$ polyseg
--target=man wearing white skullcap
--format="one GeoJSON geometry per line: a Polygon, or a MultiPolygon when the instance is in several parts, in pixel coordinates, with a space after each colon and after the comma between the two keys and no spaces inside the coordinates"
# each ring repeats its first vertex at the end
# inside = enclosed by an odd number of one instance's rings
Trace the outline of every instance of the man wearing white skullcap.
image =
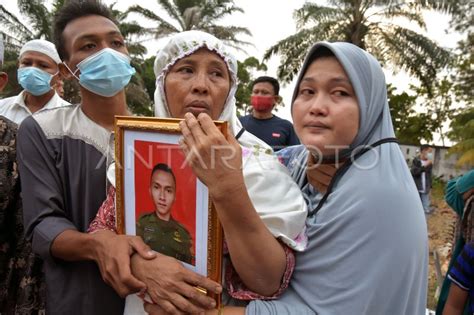
{"type": "MultiPolygon", "coordinates": [[[[0,289],[0,314],[45,314],[45,288],[44,275],[42,269],[43,261],[32,250],[30,241],[26,240],[24,235],[23,210],[20,192],[20,182],[17,169],[16,138],[18,126],[10,120],[0,115],[0,228],[0,248],[9,250],[0,250],[0,289]]],[[[8,82],[8,75],[2,71],[4,51],[2,34],[0,32],[0,93],[8,82]]]]}
{"type": "Polygon", "coordinates": [[[20,94],[0,101],[0,115],[4,116],[16,123],[20,124],[25,118],[34,113],[57,107],[65,106],[70,104],[60,97],[53,88],[61,79],[58,65],[62,62],[53,43],[40,39],[28,41],[21,49],[19,54],[18,69],[18,82],[24,89],[20,94]]]}

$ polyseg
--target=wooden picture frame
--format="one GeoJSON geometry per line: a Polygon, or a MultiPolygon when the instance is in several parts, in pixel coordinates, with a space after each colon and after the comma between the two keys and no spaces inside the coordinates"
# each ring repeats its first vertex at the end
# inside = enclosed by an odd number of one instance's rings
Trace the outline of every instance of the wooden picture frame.
{"type": "MultiPolygon", "coordinates": [[[[122,234],[135,235],[140,234],[153,249],[182,261],[185,267],[221,284],[223,232],[214,207],[211,202],[207,188],[194,174],[191,169],[185,162],[185,158],[178,144],[181,134],[179,123],[183,119],[120,116],[115,117],[116,200],[117,218],[117,231],[122,234]],[[165,199],[157,191],[164,191],[157,178],[162,178],[175,183],[174,200],[171,207],[170,217],[167,222],[158,217],[167,211],[165,199]],[[172,173],[160,171],[158,164],[163,164],[169,167],[172,173]]],[[[215,121],[216,125],[225,136],[227,132],[227,122],[215,121]]],[[[221,306],[220,296],[207,292],[207,294],[216,300],[217,307],[221,306]]],[[[206,290],[196,288],[202,293],[206,290]]]]}

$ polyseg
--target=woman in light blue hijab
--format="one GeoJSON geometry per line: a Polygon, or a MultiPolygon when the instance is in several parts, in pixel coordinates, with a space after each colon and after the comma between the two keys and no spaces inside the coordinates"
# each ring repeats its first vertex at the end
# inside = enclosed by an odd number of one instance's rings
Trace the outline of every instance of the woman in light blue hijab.
{"type": "Polygon", "coordinates": [[[246,314],[408,314],[425,314],[427,291],[428,246],[426,223],[418,193],[403,156],[395,139],[387,100],[386,83],[381,67],[374,57],[350,43],[316,43],[307,56],[298,79],[292,102],[292,113],[295,129],[302,144],[278,152],[305,196],[309,206],[307,226],[310,247],[304,252],[296,254],[296,267],[289,288],[278,301],[254,301],[247,306],[246,314]]]}

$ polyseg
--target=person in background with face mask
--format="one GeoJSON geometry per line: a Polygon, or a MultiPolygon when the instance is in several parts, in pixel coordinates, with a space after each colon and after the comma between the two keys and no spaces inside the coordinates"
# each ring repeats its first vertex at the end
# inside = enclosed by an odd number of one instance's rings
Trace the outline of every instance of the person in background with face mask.
{"type": "Polygon", "coordinates": [[[58,65],[62,62],[53,43],[40,39],[28,41],[21,49],[19,56],[17,77],[18,75],[18,82],[24,89],[19,95],[4,99],[0,101],[0,114],[18,124],[31,114],[49,109],[70,105],[56,93],[52,86],[61,80],[58,65]]]}
{"type": "Polygon", "coordinates": [[[430,192],[432,185],[432,178],[433,156],[433,150],[429,145],[425,144],[420,146],[420,155],[414,158],[412,163],[411,172],[414,179],[419,192],[424,211],[426,214],[430,214],[432,210],[430,206],[430,192]]]}
{"type": "Polygon", "coordinates": [[[134,277],[130,269],[130,255],[137,251],[145,260],[156,256],[140,238],[116,234],[109,231],[101,231],[94,234],[84,233],[106,197],[106,168],[113,159],[114,135],[113,137],[114,115],[129,115],[124,90],[135,71],[131,65],[124,39],[110,11],[97,0],[68,1],[56,14],[54,24],[54,39],[58,52],[64,63],[59,66],[64,79],[79,80],[82,102],[77,106],[66,106],[41,112],[26,118],[19,129],[17,146],[22,193],[26,197],[23,201],[25,230],[26,237],[32,241],[32,250],[43,258],[46,281],[46,314],[90,314],[123,314],[124,300],[120,297],[145,289],[145,284],[134,277]]]}
{"type": "Polygon", "coordinates": [[[278,81],[273,77],[263,76],[256,79],[252,85],[252,93],[251,97],[252,113],[240,118],[241,123],[246,130],[259,138],[272,147],[275,152],[287,146],[300,144],[295,132],[293,127],[290,122],[272,114],[272,111],[276,104],[282,100],[278,94],[280,89],[278,81]]]}

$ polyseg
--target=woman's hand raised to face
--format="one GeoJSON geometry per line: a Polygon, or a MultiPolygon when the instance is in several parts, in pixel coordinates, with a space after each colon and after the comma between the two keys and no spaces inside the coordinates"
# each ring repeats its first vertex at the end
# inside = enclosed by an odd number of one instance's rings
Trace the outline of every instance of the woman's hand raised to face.
{"type": "Polygon", "coordinates": [[[183,137],[180,141],[180,145],[185,155],[187,161],[201,181],[209,188],[210,193],[214,196],[227,193],[232,189],[244,183],[242,171],[242,156],[241,147],[233,135],[229,134],[226,138],[215,125],[211,118],[206,114],[201,114],[196,118],[193,114],[187,113],[184,120],[180,125],[183,137]]]}

